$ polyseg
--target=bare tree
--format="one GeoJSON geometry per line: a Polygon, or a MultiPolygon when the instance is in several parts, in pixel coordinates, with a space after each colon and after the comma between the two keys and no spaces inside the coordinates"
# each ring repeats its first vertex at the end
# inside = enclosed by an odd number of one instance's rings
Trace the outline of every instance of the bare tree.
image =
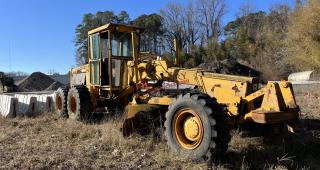
{"type": "Polygon", "coordinates": [[[201,29],[199,20],[201,16],[199,14],[197,10],[193,0],[190,0],[186,8],[185,9],[186,31],[187,30],[188,45],[195,45],[195,44],[200,38],[201,33],[201,29]]]}
{"type": "Polygon", "coordinates": [[[205,31],[204,36],[205,34],[206,41],[210,38],[215,38],[217,41],[220,35],[221,37],[222,31],[221,20],[225,12],[225,4],[224,0],[198,0],[198,9],[200,14],[202,15],[201,24],[204,27],[205,31]]]}
{"type": "Polygon", "coordinates": [[[164,18],[164,24],[167,32],[165,36],[168,43],[170,49],[173,51],[173,39],[177,39],[180,44],[180,47],[185,48],[187,43],[186,27],[185,26],[186,20],[185,20],[183,7],[179,4],[175,4],[171,3],[172,4],[168,4],[166,8],[165,8],[160,11],[161,16],[164,18]]]}
{"type": "Polygon", "coordinates": [[[222,33],[221,21],[225,11],[225,5],[224,0],[190,0],[187,6],[183,6],[179,4],[175,3],[168,4],[166,8],[165,8],[160,11],[161,15],[164,19],[164,24],[167,29],[166,31],[168,34],[166,35],[168,44],[172,50],[173,44],[171,39],[177,38],[180,43],[180,47],[182,47],[186,52],[190,52],[191,46],[199,42],[201,47],[204,42],[207,42],[210,38],[214,38],[217,42],[222,33]]]}
{"type": "Polygon", "coordinates": [[[240,6],[239,11],[237,14],[237,16],[238,18],[248,16],[250,14],[255,12],[255,8],[254,5],[251,0],[248,0],[248,1],[240,6]]]}

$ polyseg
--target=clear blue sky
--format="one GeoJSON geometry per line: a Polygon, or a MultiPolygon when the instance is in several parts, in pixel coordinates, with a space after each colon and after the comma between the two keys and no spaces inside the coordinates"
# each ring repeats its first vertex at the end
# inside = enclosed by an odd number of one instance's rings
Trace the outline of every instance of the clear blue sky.
{"type": "MultiPolygon", "coordinates": [[[[49,69],[53,69],[60,73],[66,73],[69,69],[75,65],[75,48],[73,43],[75,28],[81,22],[83,14],[91,12],[92,14],[98,11],[113,10],[116,14],[123,10],[127,11],[130,15],[130,18],[133,19],[142,14],[156,13],[170,2],[178,2],[184,4],[189,0],[178,0],[174,1],[166,0],[159,0],[155,1],[149,0],[5,0],[0,0],[0,31],[1,35],[0,42],[0,71],[21,71],[30,73],[37,71],[48,73],[49,69]]],[[[226,0],[227,12],[223,20],[226,23],[234,19],[239,10],[238,10],[241,5],[247,2],[247,0],[226,0]]],[[[279,3],[286,3],[293,7],[294,0],[251,0],[255,10],[262,10],[267,11],[271,5],[279,3]]]]}

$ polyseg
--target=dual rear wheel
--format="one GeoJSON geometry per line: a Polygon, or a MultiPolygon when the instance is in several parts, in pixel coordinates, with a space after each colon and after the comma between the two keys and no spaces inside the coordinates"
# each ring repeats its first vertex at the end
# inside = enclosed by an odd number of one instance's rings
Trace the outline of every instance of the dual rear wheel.
{"type": "Polygon", "coordinates": [[[60,88],[56,91],[55,96],[56,94],[56,102],[55,106],[57,114],[58,114],[63,117],[66,117],[71,119],[80,121],[87,120],[88,120],[89,116],[92,111],[92,106],[90,94],[88,90],[85,86],[74,86],[69,89],[65,88],[60,88]]]}

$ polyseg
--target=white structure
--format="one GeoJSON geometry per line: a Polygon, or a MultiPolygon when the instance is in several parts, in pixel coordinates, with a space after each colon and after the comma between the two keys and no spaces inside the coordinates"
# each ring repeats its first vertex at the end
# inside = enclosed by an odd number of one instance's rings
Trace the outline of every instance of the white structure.
{"type": "Polygon", "coordinates": [[[315,71],[305,71],[303,72],[299,72],[290,74],[288,78],[288,81],[310,81],[311,74],[315,71]]]}
{"type": "Polygon", "coordinates": [[[288,81],[292,82],[292,84],[315,84],[320,83],[320,78],[316,71],[305,71],[303,72],[299,72],[290,74],[288,78],[288,81]]]}
{"type": "Polygon", "coordinates": [[[11,118],[16,116],[16,109],[18,104],[18,100],[12,96],[6,95],[0,95],[0,111],[1,115],[5,117],[9,117],[11,118]]]}
{"type": "Polygon", "coordinates": [[[46,92],[24,93],[11,93],[1,94],[0,97],[0,115],[4,116],[5,117],[28,116],[32,116],[43,113],[44,112],[50,112],[54,111],[54,93],[55,92],[51,91],[50,92],[46,92]]]}

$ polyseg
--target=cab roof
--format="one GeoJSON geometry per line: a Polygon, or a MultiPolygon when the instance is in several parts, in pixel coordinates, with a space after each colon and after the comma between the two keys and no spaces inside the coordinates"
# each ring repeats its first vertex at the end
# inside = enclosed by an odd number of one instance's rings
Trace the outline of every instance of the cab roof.
{"type": "Polygon", "coordinates": [[[109,23],[105,25],[104,25],[89,31],[88,34],[89,35],[95,34],[96,33],[105,31],[110,30],[115,30],[121,32],[137,32],[135,31],[140,30],[140,34],[141,33],[145,30],[143,29],[138,27],[126,25],[120,24],[109,23]]]}

